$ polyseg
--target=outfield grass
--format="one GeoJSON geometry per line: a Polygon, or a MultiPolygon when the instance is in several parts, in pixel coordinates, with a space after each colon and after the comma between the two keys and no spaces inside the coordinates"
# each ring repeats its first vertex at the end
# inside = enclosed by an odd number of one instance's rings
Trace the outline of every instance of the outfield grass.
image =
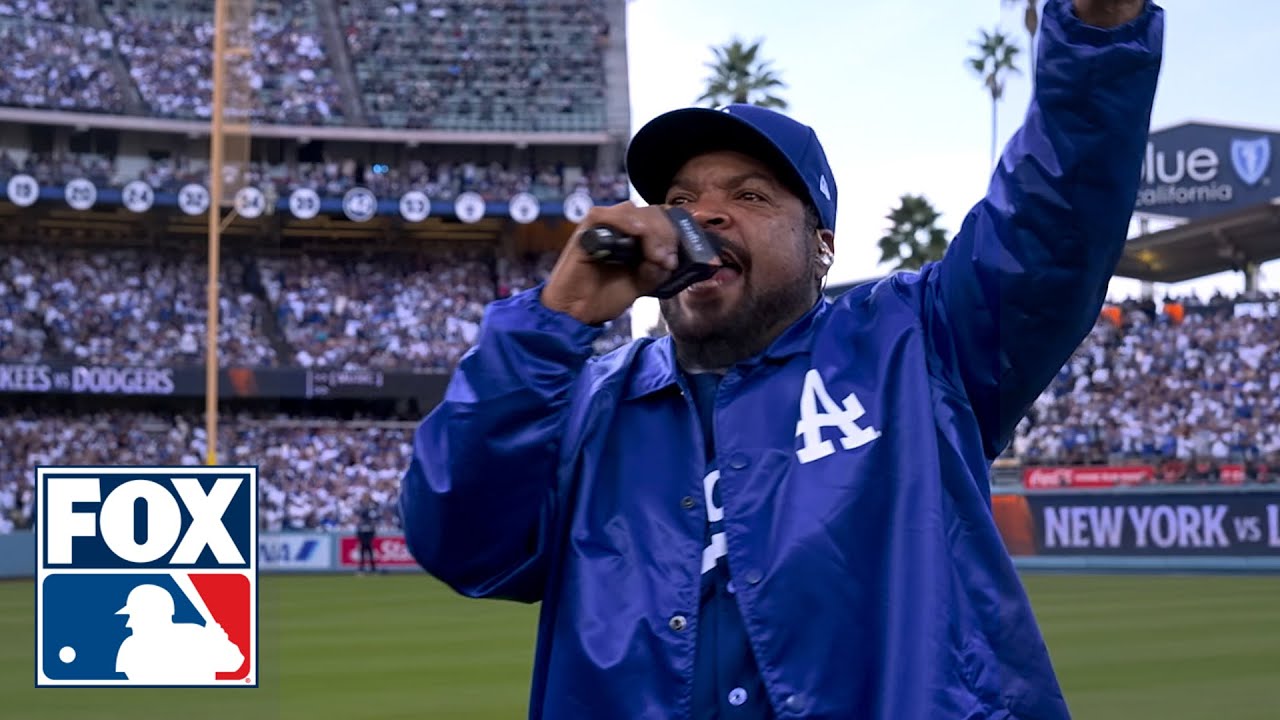
{"type": "MultiPolygon", "coordinates": [[[[257,690],[33,689],[33,591],[31,582],[0,582],[0,719],[26,720],[504,720],[524,717],[537,608],[504,603],[465,601],[423,576],[352,577],[264,576],[261,591],[262,683],[257,690]]],[[[1075,716],[1080,720],[1274,720],[1280,717],[1280,577],[1030,576],[1026,580],[1075,716]]]]}

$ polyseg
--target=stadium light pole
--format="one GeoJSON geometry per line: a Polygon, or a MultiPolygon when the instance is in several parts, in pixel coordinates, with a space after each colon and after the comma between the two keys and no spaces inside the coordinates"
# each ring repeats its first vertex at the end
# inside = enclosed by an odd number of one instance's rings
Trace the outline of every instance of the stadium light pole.
{"type": "Polygon", "coordinates": [[[218,464],[217,446],[218,434],[218,358],[217,345],[220,315],[219,295],[221,211],[222,206],[224,138],[226,34],[227,0],[215,0],[214,13],[213,89],[212,94],[209,177],[210,201],[208,212],[208,270],[207,303],[208,309],[206,351],[206,408],[207,466],[218,464]]]}

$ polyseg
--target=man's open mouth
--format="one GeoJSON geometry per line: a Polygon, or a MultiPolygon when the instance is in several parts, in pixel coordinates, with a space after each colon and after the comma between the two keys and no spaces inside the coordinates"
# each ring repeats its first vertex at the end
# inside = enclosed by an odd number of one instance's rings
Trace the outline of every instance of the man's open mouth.
{"type": "Polygon", "coordinates": [[[742,276],[742,268],[736,261],[722,258],[722,265],[710,278],[694,284],[689,287],[686,292],[696,295],[716,290],[727,283],[735,281],[742,276]]]}

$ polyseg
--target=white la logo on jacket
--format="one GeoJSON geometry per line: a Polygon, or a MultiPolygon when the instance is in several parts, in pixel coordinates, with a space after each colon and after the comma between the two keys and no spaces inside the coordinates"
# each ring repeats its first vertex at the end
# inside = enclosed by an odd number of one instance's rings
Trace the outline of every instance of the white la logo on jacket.
{"type": "MultiPolygon", "coordinates": [[[[840,406],[832,399],[819,372],[811,368],[806,374],[800,398],[799,418],[796,428],[796,437],[803,438],[803,445],[795,452],[800,464],[807,464],[836,453],[834,442],[822,438],[822,428],[834,427],[842,431],[841,447],[846,450],[856,449],[880,437],[880,431],[873,427],[862,428],[856,422],[865,415],[865,409],[854,393],[849,393],[840,406]]],[[[719,469],[707,473],[703,481],[704,497],[708,523],[713,525],[724,520],[724,508],[716,503],[714,498],[716,486],[720,479],[719,469]]],[[[714,568],[719,559],[727,555],[727,545],[724,531],[712,533],[703,553],[701,570],[704,574],[714,568]]]]}
{"type": "Polygon", "coordinates": [[[803,437],[804,445],[795,453],[801,464],[807,464],[835,453],[834,442],[822,438],[821,428],[838,427],[843,436],[840,441],[843,449],[850,450],[860,447],[880,437],[880,432],[873,427],[863,428],[856,423],[865,413],[865,409],[855,394],[851,392],[844,399],[843,408],[835,403],[826,389],[824,381],[816,369],[810,369],[805,376],[800,402],[800,417],[796,427],[796,437],[803,437]],[[822,411],[817,410],[820,403],[822,411]]]}

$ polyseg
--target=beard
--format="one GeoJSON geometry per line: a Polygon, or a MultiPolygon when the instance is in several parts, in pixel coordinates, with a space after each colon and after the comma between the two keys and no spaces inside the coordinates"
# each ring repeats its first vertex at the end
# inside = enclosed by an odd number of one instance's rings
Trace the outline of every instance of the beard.
{"type": "MultiPolygon", "coordinates": [[[[715,310],[710,316],[705,312],[692,312],[680,303],[680,295],[660,301],[660,310],[675,344],[676,356],[681,366],[687,370],[721,370],[764,351],[782,331],[811,308],[818,299],[818,289],[813,281],[815,264],[811,261],[803,264],[804,273],[774,287],[760,288],[754,284],[749,265],[744,267],[741,279],[741,293],[735,304],[715,310]]],[[[739,261],[745,260],[743,254],[735,254],[739,261]]]]}

